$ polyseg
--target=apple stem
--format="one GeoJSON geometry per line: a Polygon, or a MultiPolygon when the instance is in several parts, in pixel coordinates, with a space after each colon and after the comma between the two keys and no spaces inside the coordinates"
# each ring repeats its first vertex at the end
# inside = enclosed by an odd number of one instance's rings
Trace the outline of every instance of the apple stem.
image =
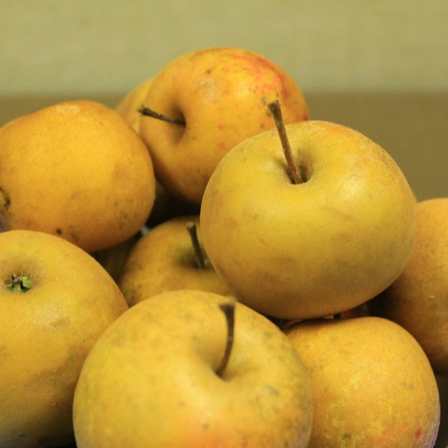
{"type": "Polygon", "coordinates": [[[206,266],[205,258],[200,246],[197,234],[197,226],[192,222],[190,221],[186,223],[186,228],[190,236],[191,241],[195,256],[197,267],[200,269],[204,269],[208,266],[206,266]]]}
{"type": "Polygon", "coordinates": [[[157,112],[144,105],[142,105],[138,108],[138,112],[142,114],[144,116],[146,116],[154,118],[159,119],[166,122],[186,127],[186,123],[184,120],[167,116],[163,114],[157,112]]]}
{"type": "Polygon", "coordinates": [[[289,169],[290,169],[292,178],[292,182],[295,184],[299,184],[303,183],[303,179],[297,166],[293,159],[291,147],[288,139],[280,105],[279,101],[276,100],[268,104],[268,106],[274,118],[275,123],[277,128],[289,169]]]}
{"type": "Polygon", "coordinates": [[[225,351],[220,365],[216,371],[216,374],[221,378],[228,364],[233,346],[234,339],[235,317],[235,301],[220,304],[220,308],[223,312],[225,316],[227,325],[227,339],[225,351]]]}

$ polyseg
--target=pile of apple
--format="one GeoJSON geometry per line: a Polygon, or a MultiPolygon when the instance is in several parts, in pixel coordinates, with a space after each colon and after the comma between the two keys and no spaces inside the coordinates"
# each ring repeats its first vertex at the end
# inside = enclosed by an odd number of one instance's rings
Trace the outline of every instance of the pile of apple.
{"type": "Polygon", "coordinates": [[[289,74],[263,56],[237,48],[212,48],[185,54],[130,91],[114,110],[93,101],[68,101],[19,118],[0,128],[0,247],[0,273],[5,282],[0,294],[0,369],[9,372],[0,382],[0,447],[58,447],[75,437],[77,448],[190,447],[255,448],[434,447],[440,422],[440,400],[435,374],[448,375],[448,197],[418,202],[400,167],[383,148],[359,132],[337,123],[311,119],[303,93],[289,74]],[[78,361],[65,375],[60,366],[64,351],[78,361]],[[20,332],[33,339],[33,353],[17,358],[26,343],[20,332]],[[30,395],[29,389],[40,380],[45,383],[41,394],[30,395]],[[18,372],[30,358],[27,375],[18,372]],[[11,385],[16,374],[21,393],[11,385]],[[32,294],[43,299],[31,304],[32,294]]]}

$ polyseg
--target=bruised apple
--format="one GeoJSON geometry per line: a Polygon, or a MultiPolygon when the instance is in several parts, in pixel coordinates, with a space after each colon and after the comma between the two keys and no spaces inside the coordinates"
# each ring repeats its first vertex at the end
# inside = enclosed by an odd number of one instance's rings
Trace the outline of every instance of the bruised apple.
{"type": "Polygon", "coordinates": [[[99,103],[92,101],[79,100],[59,103],[13,120],[0,128],[0,226],[5,230],[20,229],[41,231],[64,238],[90,253],[108,248],[120,243],[133,236],[146,221],[153,206],[155,194],[155,180],[152,161],[142,140],[117,112],[99,103]]]}
{"type": "Polygon", "coordinates": [[[261,313],[280,318],[299,319],[322,317],[355,308],[376,295],[390,285],[402,271],[412,251],[416,233],[415,198],[403,173],[389,154],[376,143],[353,129],[331,122],[309,120],[286,125],[285,129],[290,151],[290,157],[285,156],[278,130],[269,130],[247,139],[231,150],[221,161],[212,175],[205,191],[201,207],[200,220],[204,246],[210,261],[238,299],[261,313]],[[294,170],[299,179],[293,177],[294,170]]]}
{"type": "Polygon", "coordinates": [[[274,126],[265,104],[278,99],[282,105],[286,123],[308,119],[308,107],[302,92],[294,80],[286,71],[264,56],[239,48],[223,47],[203,49],[185,54],[171,61],[155,76],[149,88],[141,111],[144,116],[140,120],[140,133],[152,157],[157,178],[170,193],[190,203],[199,205],[208,179],[219,161],[232,147],[246,138],[274,126]]]}
{"type": "Polygon", "coordinates": [[[192,290],[177,290],[156,295],[132,307],[111,325],[88,355],[77,385],[74,400],[74,429],[78,448],[195,448],[202,447],[235,448],[306,448],[309,440],[312,417],[312,400],[309,376],[297,352],[288,339],[273,323],[248,307],[217,294],[192,290]]]}
{"type": "Polygon", "coordinates": [[[78,247],[58,237],[37,231],[12,230],[0,233],[0,446],[19,448],[58,448],[74,440],[72,420],[72,407],[74,391],[85,357],[99,337],[114,320],[129,308],[116,284],[99,263],[78,247]]]}

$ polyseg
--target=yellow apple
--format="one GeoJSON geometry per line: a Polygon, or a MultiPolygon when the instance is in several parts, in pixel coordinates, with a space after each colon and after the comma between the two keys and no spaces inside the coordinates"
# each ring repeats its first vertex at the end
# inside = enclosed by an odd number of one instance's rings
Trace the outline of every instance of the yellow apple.
{"type": "Polygon", "coordinates": [[[102,250],[120,243],[133,236],[146,221],[153,206],[155,194],[155,180],[152,162],[144,143],[117,112],[97,102],[80,100],[58,103],[11,121],[0,129],[0,227],[6,230],[17,229],[36,230],[59,236],[77,245],[88,252],[102,250]]]}
{"type": "Polygon", "coordinates": [[[307,367],[312,382],[314,412],[310,442],[307,448],[339,448],[343,447],[360,448],[432,448],[436,440],[440,421],[440,404],[437,382],[427,357],[418,343],[407,331],[397,324],[386,319],[370,316],[341,320],[321,319],[299,323],[285,331],[307,367]]]}
{"type": "Polygon", "coordinates": [[[268,102],[278,99],[282,105],[286,123],[308,119],[308,108],[302,92],[294,80],[286,71],[264,56],[239,48],[207,48],[182,55],[169,63],[155,76],[147,92],[145,106],[156,113],[178,120],[178,124],[145,116],[140,119],[140,133],[152,157],[157,178],[169,192],[194,204],[200,204],[205,185],[218,162],[233,146],[250,136],[274,126],[266,107],[268,102]]]}
{"type": "Polygon", "coordinates": [[[95,345],[85,362],[76,389],[73,408],[75,436],[78,448],[170,448],[174,447],[191,448],[207,447],[224,448],[306,448],[309,439],[312,417],[312,400],[309,376],[298,354],[286,336],[270,321],[246,306],[216,294],[191,290],[179,290],[160,294],[135,305],[114,322],[95,345]]]}
{"type": "Polygon", "coordinates": [[[304,180],[299,185],[292,182],[278,133],[274,128],[247,139],[229,152],[221,161],[212,175],[205,191],[201,207],[200,220],[204,247],[212,264],[239,300],[262,313],[280,318],[301,319],[327,316],[357,307],[389,286],[402,271],[411,253],[415,238],[415,199],[405,176],[393,159],[382,147],[355,130],[335,123],[311,120],[285,125],[294,161],[304,180]]]}
{"type": "MultiPolygon", "coordinates": [[[[157,181],[156,184],[154,203],[149,217],[146,223],[147,226],[151,228],[163,222],[176,217],[181,216],[199,213],[199,204],[191,204],[181,198],[175,196],[169,192],[157,181]]],[[[140,133],[140,123],[141,115],[139,109],[145,101],[149,87],[153,80],[153,76],[145,81],[139,84],[124,96],[117,105],[115,109],[128,123],[137,133],[140,133]]]]}
{"type": "Polygon", "coordinates": [[[103,268],[86,252],[61,238],[41,232],[21,230],[0,232],[0,446],[19,448],[58,448],[74,439],[72,420],[72,405],[75,388],[85,357],[104,330],[128,308],[126,301],[115,283],[103,268]]]}
{"type": "Polygon", "coordinates": [[[436,373],[448,376],[448,198],[435,198],[422,201],[417,204],[417,236],[413,252],[404,270],[395,282],[378,296],[369,302],[370,313],[388,318],[398,323],[409,331],[418,341],[425,351],[436,373]]]}
{"type": "Polygon", "coordinates": [[[166,291],[182,289],[191,289],[207,291],[230,296],[230,290],[209,263],[200,240],[199,215],[190,215],[171,219],[160,224],[152,229],[134,244],[124,264],[117,282],[129,305],[132,306],[152,296],[166,291]],[[187,229],[189,222],[196,227],[196,239],[192,240],[187,229]],[[193,241],[199,246],[199,262],[194,249],[193,241]]]}

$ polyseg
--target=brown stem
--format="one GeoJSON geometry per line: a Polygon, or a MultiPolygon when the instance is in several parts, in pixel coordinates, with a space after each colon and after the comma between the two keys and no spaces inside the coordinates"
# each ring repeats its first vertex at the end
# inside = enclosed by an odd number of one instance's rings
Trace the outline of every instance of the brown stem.
{"type": "Polygon", "coordinates": [[[228,364],[233,346],[234,339],[235,317],[235,301],[220,304],[220,308],[223,312],[225,316],[227,325],[227,338],[225,352],[220,365],[216,371],[216,374],[221,378],[228,364]]]}
{"type": "Polygon", "coordinates": [[[186,223],[186,228],[190,236],[191,241],[195,256],[197,267],[200,269],[205,269],[206,265],[205,258],[200,246],[197,234],[197,226],[192,222],[190,221],[186,223]]]}
{"type": "Polygon", "coordinates": [[[144,105],[142,105],[138,108],[138,112],[144,116],[146,116],[162,120],[171,123],[182,126],[186,127],[186,123],[184,120],[167,116],[163,114],[157,112],[144,105]]]}
{"type": "Polygon", "coordinates": [[[274,118],[275,123],[277,128],[284,152],[289,168],[291,172],[292,180],[294,184],[299,184],[303,183],[303,180],[299,170],[295,162],[294,163],[291,147],[287,135],[279,101],[276,100],[268,104],[268,106],[274,118]]]}

